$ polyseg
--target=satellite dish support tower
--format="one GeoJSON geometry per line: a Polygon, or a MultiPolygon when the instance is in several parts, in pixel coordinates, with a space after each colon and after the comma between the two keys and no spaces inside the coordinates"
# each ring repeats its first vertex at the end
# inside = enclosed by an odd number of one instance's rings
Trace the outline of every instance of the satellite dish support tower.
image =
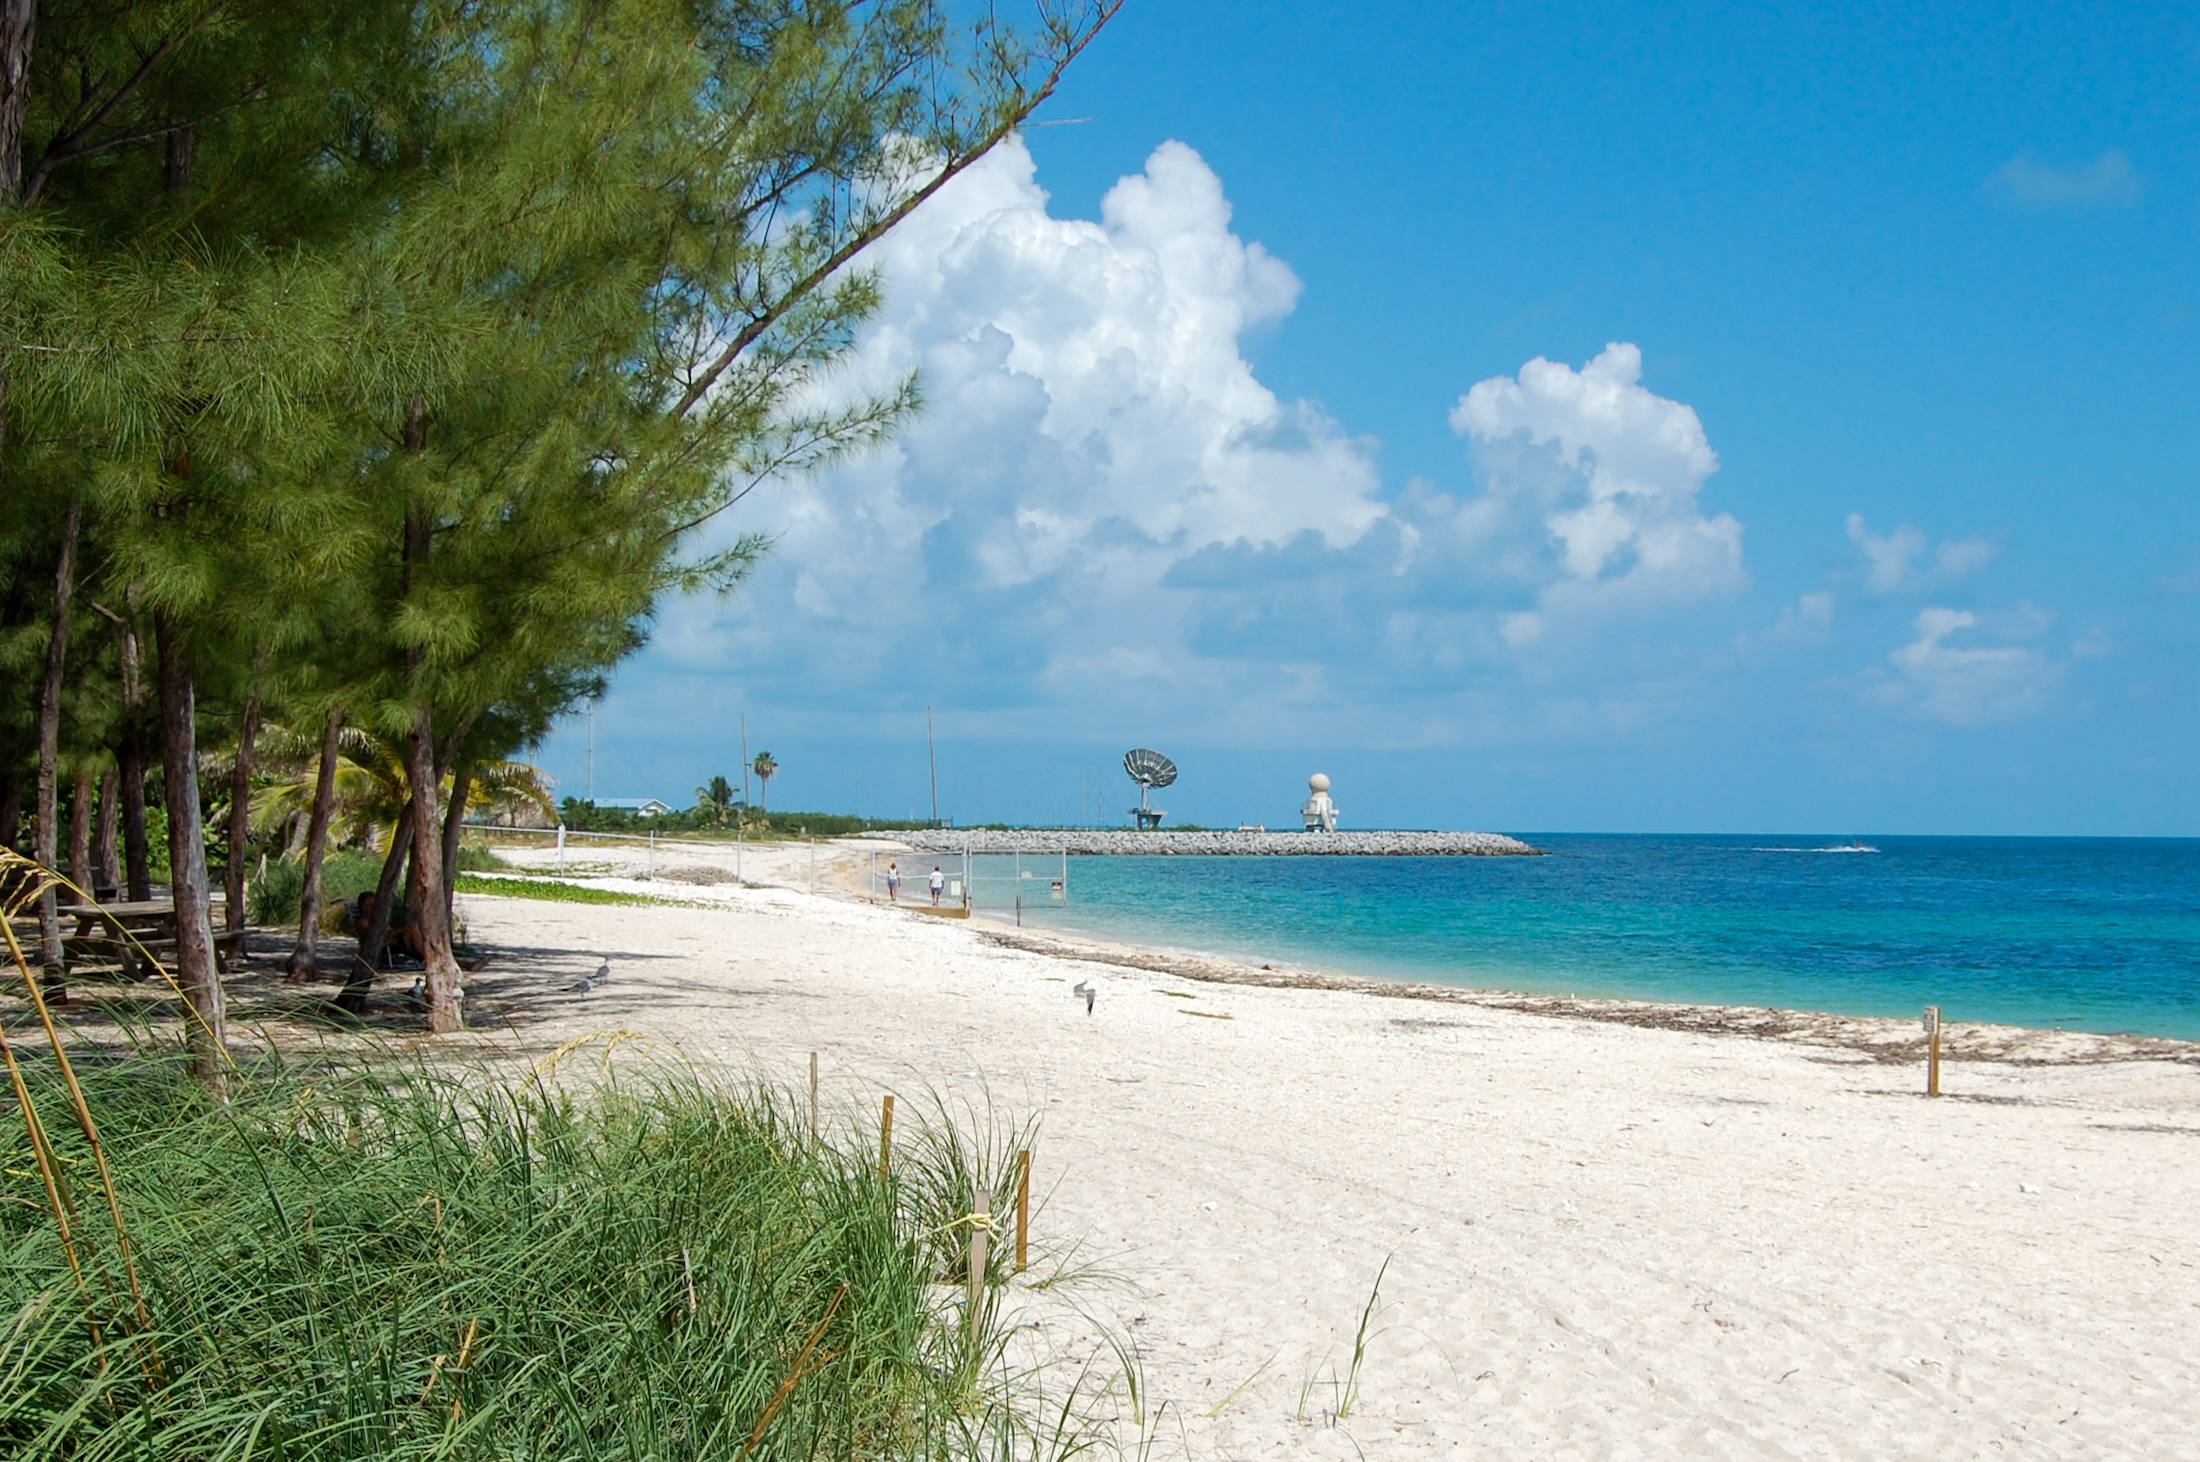
{"type": "Polygon", "coordinates": [[[1140,805],[1129,810],[1138,830],[1156,830],[1166,814],[1164,810],[1151,808],[1149,801],[1150,790],[1170,786],[1177,779],[1177,768],[1171,760],[1159,752],[1139,747],[1125,754],[1124,763],[1125,771],[1140,788],[1140,805]]]}

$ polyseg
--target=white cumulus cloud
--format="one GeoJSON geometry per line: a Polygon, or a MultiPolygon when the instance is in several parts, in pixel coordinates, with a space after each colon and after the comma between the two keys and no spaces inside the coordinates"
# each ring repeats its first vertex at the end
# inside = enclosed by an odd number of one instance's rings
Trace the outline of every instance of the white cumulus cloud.
{"type": "Polygon", "coordinates": [[[1282,401],[1256,378],[1239,345],[1246,330],[1290,311],[1301,286],[1285,264],[1234,234],[1221,182],[1190,147],[1168,142],[1106,195],[1098,222],[1054,217],[1027,150],[1013,139],[951,185],[891,236],[876,256],[887,303],[862,336],[842,378],[847,389],[875,389],[916,369],[926,407],[890,449],[780,497],[773,563],[725,624],[712,606],[689,617],[699,656],[721,653],[724,632],[757,643],[803,637],[813,662],[864,675],[920,646],[930,656],[947,641],[994,669],[1035,672],[1106,661],[1115,675],[1153,669],[1173,630],[1154,592],[1172,563],[1211,545],[1280,546],[1308,533],[1329,549],[1350,548],[1384,517],[1370,443],[1352,439],[1311,404],[1282,401]]]}
{"type": "Polygon", "coordinates": [[[1874,593],[1891,594],[1921,591],[1953,583],[1989,565],[1999,553],[1999,546],[1986,538],[1943,539],[1935,550],[1923,532],[1907,522],[1886,535],[1874,534],[1862,514],[1851,513],[1846,521],[1847,534],[1863,558],[1865,586],[1874,593]]]}
{"type": "MultiPolygon", "coordinates": [[[[1914,622],[1915,638],[1888,656],[1900,679],[1879,684],[1873,696],[1885,704],[1906,706],[1918,714],[1955,726],[1973,726],[2022,718],[2041,710],[2063,675],[2064,666],[2031,644],[1977,643],[1973,633],[1986,627],[1976,612],[1939,607],[1921,609],[1914,622]]],[[[2004,639],[2036,634],[2046,629],[2047,616],[2030,609],[2005,618],[1997,628],[2004,639]]]]}
{"type": "MultiPolygon", "coordinates": [[[[1469,509],[1483,521],[1530,512],[1557,551],[1539,613],[1655,599],[1688,599],[1745,587],[1741,523],[1728,514],[1705,515],[1697,496],[1719,462],[1694,408],[1657,395],[1641,384],[1642,353],[1634,343],[1613,343],[1578,370],[1538,356],[1515,376],[1483,380],[1463,395],[1450,417],[1454,429],[1474,442],[1488,477],[1485,500],[1469,509]]],[[[1516,619],[1506,633],[1513,640],[1534,638],[1534,627],[1516,619]]]]}
{"type": "Polygon", "coordinates": [[[2143,180],[2122,150],[2110,149],[2088,164],[2062,167],[2041,161],[2027,153],[2019,153],[1994,173],[1992,183],[1999,192],[2023,207],[2038,209],[2067,209],[2122,205],[2137,202],[2143,191],[2143,180]]]}
{"type": "Polygon", "coordinates": [[[1417,703],[1428,722],[1441,722],[1447,698],[1492,692],[1475,677],[1533,672],[1594,675],[1596,657],[1636,665],[1597,643],[1746,584],[1741,523],[1699,501],[1719,461],[1693,408],[1646,388],[1640,349],[1615,343],[1581,368],[1539,359],[1468,389],[1451,420],[1470,445],[1474,477],[1452,492],[1422,481],[1386,491],[1370,440],[1352,435],[1312,403],[1279,399],[1245,359],[1245,334],[1295,308],[1301,283],[1286,265],[1235,232],[1221,181],[1192,148],[1167,142],[1105,196],[1097,221],[1057,216],[1022,144],[1013,141],[946,188],[890,237],[876,259],[885,304],[859,337],[837,389],[879,390],[916,371],[926,406],[888,449],[762,496],[775,551],[736,599],[671,608],[651,652],[657,663],[705,675],[733,668],[769,695],[830,710],[942,700],[1004,716],[1077,708],[1084,722],[1167,713],[1210,729],[1228,719],[1257,733],[1299,716],[1417,703]]]}

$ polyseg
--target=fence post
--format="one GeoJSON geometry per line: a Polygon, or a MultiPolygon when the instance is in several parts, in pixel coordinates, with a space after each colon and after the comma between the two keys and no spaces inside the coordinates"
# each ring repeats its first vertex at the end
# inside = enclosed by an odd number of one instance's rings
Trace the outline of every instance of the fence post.
{"type": "Polygon", "coordinates": [[[648,847],[646,869],[646,881],[654,881],[654,848],[655,836],[652,829],[648,835],[649,840],[648,847]]]}
{"type": "Polygon", "coordinates": [[[1941,1032],[1941,1008],[1935,1005],[1925,1007],[1922,1021],[1928,1037],[1927,1096],[1936,1097],[1940,1095],[1941,1032]]]}
{"type": "Polygon", "coordinates": [[[991,1194],[989,1189],[980,1186],[975,1192],[972,1214],[968,1264],[969,1296],[967,1320],[969,1335],[974,1340],[978,1334],[985,1290],[989,1232],[991,1224],[991,1194]]]}
{"type": "Polygon", "coordinates": [[[565,870],[565,854],[567,838],[567,830],[562,821],[557,825],[556,840],[557,864],[558,872],[562,875],[565,870]]]}
{"type": "Polygon", "coordinates": [[[1028,1245],[1030,1225],[1030,1150],[1024,1149],[1017,1154],[1017,1232],[1014,1270],[1021,1274],[1028,1268],[1028,1245]]]}
{"type": "Polygon", "coordinates": [[[890,1177],[894,1119],[895,1099],[891,1092],[883,1096],[879,1158],[879,1173],[882,1180],[890,1177]]]}

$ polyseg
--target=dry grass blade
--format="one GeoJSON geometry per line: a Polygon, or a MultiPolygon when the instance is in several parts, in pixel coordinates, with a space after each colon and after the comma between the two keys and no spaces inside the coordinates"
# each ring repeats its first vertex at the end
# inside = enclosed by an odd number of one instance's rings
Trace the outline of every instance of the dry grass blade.
{"type": "MultiPolygon", "coordinates": [[[[151,1339],[152,1321],[139,1277],[130,1237],[104,1144],[44,992],[8,920],[0,916],[0,931],[53,1052],[57,1070],[69,1092],[75,1117],[92,1154],[114,1231],[116,1244],[136,1318],[140,1362],[149,1383],[158,1384],[160,1364],[156,1343],[151,1339]]],[[[41,897],[48,888],[65,888],[88,903],[96,902],[72,881],[12,851],[0,850],[0,877],[29,870],[27,901],[41,897]]],[[[33,1146],[49,1160],[52,1153],[10,1048],[6,1059],[26,1123],[34,1127],[33,1146]]],[[[58,1185],[49,1179],[49,1193],[57,1204],[62,1200],[58,1185]]],[[[67,1218],[58,1206],[55,1215],[67,1238],[67,1218]]],[[[75,1254],[71,1254],[72,1269],[78,1265],[75,1254]]]]}
{"type": "MultiPolygon", "coordinates": [[[[101,1343],[100,1328],[90,1306],[90,1297],[75,1237],[73,1218],[74,1212],[61,1179],[58,1164],[17,1060],[13,1043],[7,1040],[4,1029],[0,1027],[0,1057],[4,1057],[12,1087],[25,1123],[31,1148],[55,1223],[61,1246],[80,1295],[85,1299],[88,1322],[91,1326],[95,1346],[101,1343]]],[[[17,948],[14,953],[19,968],[28,973],[17,948]]],[[[16,945],[11,934],[9,940],[12,949],[16,945]]]]}
{"type": "Polygon", "coordinates": [[[808,1372],[810,1359],[823,1335],[848,1292],[848,1282],[844,1280],[837,1289],[825,1312],[807,1338],[791,1368],[764,1410],[738,1456],[737,1462],[745,1458],[753,1451],[796,1387],[808,1372]]]}

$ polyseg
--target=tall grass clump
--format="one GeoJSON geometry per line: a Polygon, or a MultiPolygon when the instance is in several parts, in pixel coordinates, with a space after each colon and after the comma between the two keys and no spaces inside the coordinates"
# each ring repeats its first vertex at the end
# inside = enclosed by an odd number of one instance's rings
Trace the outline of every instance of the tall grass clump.
{"type": "Polygon", "coordinates": [[[891,1177],[880,1175],[875,1149],[814,1140],[787,1098],[655,1067],[578,1089],[387,1059],[349,1070],[281,1068],[238,1075],[218,1101],[157,1052],[61,1070],[52,1052],[17,1045],[0,1150],[0,1455],[26,1459],[653,1458],[828,1459],[1068,1456],[1085,1445],[1070,1406],[1040,1411],[1007,1379],[1006,1340],[988,1314],[974,1339],[940,1272],[951,1194],[971,1173],[935,1171],[959,1145],[938,1133],[903,1150],[891,1177]],[[115,1190],[110,1204],[96,1179],[95,1133],[115,1190]]]}
{"type": "MultiPolygon", "coordinates": [[[[270,859],[249,882],[248,907],[251,921],[258,925],[294,924],[299,919],[306,868],[301,857],[270,859]]],[[[329,853],[323,868],[323,887],[331,906],[377,886],[382,865],[381,855],[346,850],[329,853]]]]}

